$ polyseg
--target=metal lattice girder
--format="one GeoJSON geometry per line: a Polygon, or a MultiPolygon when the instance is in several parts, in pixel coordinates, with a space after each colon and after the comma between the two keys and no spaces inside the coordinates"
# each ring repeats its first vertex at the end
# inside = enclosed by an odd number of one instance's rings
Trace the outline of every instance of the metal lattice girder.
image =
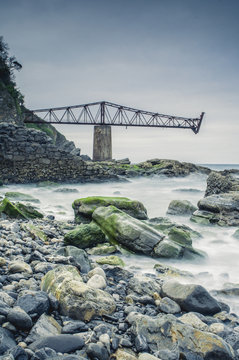
{"type": "Polygon", "coordinates": [[[201,113],[200,117],[196,118],[188,118],[162,114],[136,109],[104,101],[98,102],[80,105],[35,110],[31,111],[25,111],[24,118],[25,123],[40,123],[63,124],[96,125],[127,126],[151,127],[174,128],[191,129],[196,134],[198,133],[204,116],[204,112],[201,113]]]}

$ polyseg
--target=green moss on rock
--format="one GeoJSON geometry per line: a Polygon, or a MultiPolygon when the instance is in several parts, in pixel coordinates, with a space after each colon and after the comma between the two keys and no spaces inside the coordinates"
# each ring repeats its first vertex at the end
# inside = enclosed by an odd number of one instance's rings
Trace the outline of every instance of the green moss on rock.
{"type": "Polygon", "coordinates": [[[94,223],[96,222],[92,222],[89,224],[82,224],[78,226],[74,229],[70,231],[65,235],[64,239],[64,243],[67,245],[72,245],[82,249],[91,248],[89,247],[95,246],[100,243],[104,243],[106,240],[105,236],[101,229],[94,223]]]}
{"type": "Polygon", "coordinates": [[[11,203],[8,198],[4,198],[0,204],[0,213],[4,213],[8,216],[12,218],[32,219],[39,218],[43,218],[43,214],[42,214],[35,209],[35,208],[31,206],[27,206],[20,203],[11,203]]]}
{"type": "Polygon", "coordinates": [[[92,217],[93,212],[99,207],[106,207],[112,205],[119,209],[124,211],[131,216],[140,219],[147,219],[147,210],[141,202],[134,200],[129,199],[125,197],[113,197],[95,196],[91,196],[93,197],[88,197],[75,200],[72,206],[74,210],[75,214],[75,220],[77,223],[89,221],[92,217]]]}
{"type": "Polygon", "coordinates": [[[119,257],[114,255],[110,255],[112,256],[108,256],[102,257],[96,260],[97,263],[101,265],[106,264],[116,266],[120,266],[124,267],[125,265],[124,261],[119,257]]]}

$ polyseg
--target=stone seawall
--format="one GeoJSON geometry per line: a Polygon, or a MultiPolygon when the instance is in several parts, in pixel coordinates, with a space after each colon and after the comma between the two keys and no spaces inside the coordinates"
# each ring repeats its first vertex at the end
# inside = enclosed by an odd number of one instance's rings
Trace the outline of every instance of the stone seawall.
{"type": "Polygon", "coordinates": [[[18,126],[14,124],[4,123],[0,123],[0,179],[5,183],[28,183],[48,180],[53,181],[75,182],[82,181],[92,181],[100,179],[111,179],[115,177],[107,169],[103,169],[100,165],[92,163],[93,164],[85,163],[80,157],[72,155],[68,152],[61,150],[54,145],[52,139],[42,132],[34,129],[28,129],[23,126],[18,126]]]}

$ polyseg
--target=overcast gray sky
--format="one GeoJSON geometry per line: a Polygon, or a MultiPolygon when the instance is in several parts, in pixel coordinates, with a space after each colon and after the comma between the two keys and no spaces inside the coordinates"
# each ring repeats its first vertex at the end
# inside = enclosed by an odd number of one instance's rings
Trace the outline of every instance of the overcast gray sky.
{"type": "MultiPolygon", "coordinates": [[[[193,117],[198,117],[202,111],[207,112],[200,131],[196,136],[191,130],[130,128],[113,128],[113,157],[118,159],[128,157],[134,162],[154,158],[168,158],[199,163],[239,163],[238,136],[239,131],[238,112],[239,86],[238,78],[239,70],[239,48],[238,44],[239,28],[239,0],[61,0],[0,0],[0,33],[9,45],[10,51],[23,65],[22,71],[17,74],[17,82],[25,98],[26,105],[31,109],[78,104],[103,100],[162,113],[193,117]]],[[[83,153],[92,154],[93,126],[57,126],[67,137],[81,147],[83,153]]]]}

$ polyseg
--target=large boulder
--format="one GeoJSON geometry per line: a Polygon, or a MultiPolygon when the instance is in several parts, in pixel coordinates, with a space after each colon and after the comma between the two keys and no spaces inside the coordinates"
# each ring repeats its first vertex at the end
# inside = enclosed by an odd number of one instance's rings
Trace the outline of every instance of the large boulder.
{"type": "Polygon", "coordinates": [[[0,214],[3,213],[12,218],[28,219],[43,218],[43,214],[37,211],[34,207],[20,203],[14,203],[14,204],[7,199],[9,198],[4,198],[0,203],[0,214]]]}
{"type": "Polygon", "coordinates": [[[192,215],[191,220],[198,222],[198,218],[206,217],[208,221],[208,224],[214,224],[230,226],[239,226],[239,191],[230,191],[232,192],[211,195],[206,197],[202,199],[198,202],[199,212],[197,211],[192,215]]]}
{"type": "Polygon", "coordinates": [[[52,294],[59,302],[59,308],[62,315],[68,316],[74,319],[89,321],[96,316],[100,316],[114,312],[116,306],[113,298],[110,294],[98,289],[92,288],[84,283],[77,269],[70,265],[59,265],[45,275],[42,280],[41,286],[42,290],[52,294]]]}
{"type": "Polygon", "coordinates": [[[180,258],[184,256],[188,258],[200,257],[204,257],[203,253],[197,250],[192,247],[191,239],[189,235],[183,231],[170,229],[167,237],[166,237],[152,226],[144,222],[134,218],[113,206],[101,207],[95,210],[92,216],[96,223],[100,226],[102,230],[109,238],[114,243],[118,243],[130,250],[136,253],[141,253],[157,257],[170,258],[180,258]]]}
{"type": "Polygon", "coordinates": [[[218,302],[208,293],[206,289],[199,285],[191,284],[182,284],[178,282],[174,281],[166,281],[162,287],[162,292],[163,296],[166,296],[177,302],[183,310],[188,311],[193,311],[198,312],[205,315],[213,315],[221,311],[221,309],[218,302]]]}
{"type": "Polygon", "coordinates": [[[147,219],[147,210],[141,202],[123,197],[112,197],[94,196],[92,197],[83,198],[75,200],[72,206],[74,210],[75,214],[75,219],[76,223],[82,223],[88,222],[92,219],[92,215],[95,209],[102,206],[106,207],[112,205],[119,209],[123,210],[131,216],[140,219],[147,219]]]}
{"type": "Polygon", "coordinates": [[[226,193],[232,191],[239,191],[239,183],[238,179],[234,178],[229,174],[225,175],[223,175],[217,172],[211,172],[208,177],[207,180],[207,186],[205,194],[206,197],[215,194],[226,193]]]}
{"type": "Polygon", "coordinates": [[[104,243],[106,240],[105,235],[100,228],[95,222],[92,222],[88,224],[81,224],[77,226],[72,230],[65,234],[64,239],[64,243],[67,245],[72,245],[79,248],[84,249],[89,248],[95,246],[100,243],[104,243]]]}
{"type": "Polygon", "coordinates": [[[112,242],[121,244],[122,245],[136,253],[141,253],[151,255],[153,254],[154,247],[161,241],[163,240],[164,236],[159,232],[143,222],[130,216],[124,212],[120,210],[114,206],[109,206],[107,207],[100,207],[95,210],[92,215],[95,222],[99,225],[102,230],[109,238],[112,242]]]}
{"type": "Polygon", "coordinates": [[[178,215],[185,216],[190,215],[195,211],[197,210],[197,207],[193,205],[190,201],[186,200],[172,200],[169,205],[168,207],[167,214],[174,215],[178,215]]]}
{"type": "Polygon", "coordinates": [[[231,360],[235,359],[233,349],[222,338],[214,334],[196,329],[189,325],[181,322],[174,315],[165,315],[161,314],[154,318],[138,313],[131,312],[127,318],[127,322],[132,326],[129,330],[136,340],[139,334],[146,341],[151,352],[156,353],[159,355],[166,350],[171,351],[177,351],[182,359],[204,359],[231,360]]]}

